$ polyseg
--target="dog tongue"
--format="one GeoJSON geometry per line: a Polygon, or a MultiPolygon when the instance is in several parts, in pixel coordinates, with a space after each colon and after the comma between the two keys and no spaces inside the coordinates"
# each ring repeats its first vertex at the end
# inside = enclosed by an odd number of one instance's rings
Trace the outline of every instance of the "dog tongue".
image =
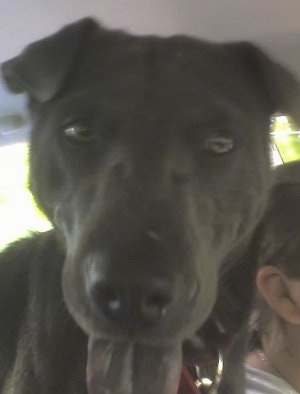
{"type": "Polygon", "coordinates": [[[177,394],[182,364],[182,352],[180,344],[166,347],[157,346],[153,346],[126,341],[122,342],[112,342],[90,338],[88,346],[87,378],[88,390],[88,394],[177,394]]]}

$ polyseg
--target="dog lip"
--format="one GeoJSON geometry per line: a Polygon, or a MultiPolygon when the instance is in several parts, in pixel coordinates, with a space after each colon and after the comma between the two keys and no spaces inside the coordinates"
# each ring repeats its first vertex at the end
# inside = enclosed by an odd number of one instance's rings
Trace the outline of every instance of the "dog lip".
{"type": "Polygon", "coordinates": [[[188,301],[189,303],[193,303],[194,302],[196,298],[198,293],[199,293],[199,282],[197,281],[193,281],[188,293],[188,301]]]}
{"type": "Polygon", "coordinates": [[[156,231],[152,230],[148,230],[146,233],[147,236],[151,239],[157,242],[164,244],[164,242],[162,238],[156,231]]]}

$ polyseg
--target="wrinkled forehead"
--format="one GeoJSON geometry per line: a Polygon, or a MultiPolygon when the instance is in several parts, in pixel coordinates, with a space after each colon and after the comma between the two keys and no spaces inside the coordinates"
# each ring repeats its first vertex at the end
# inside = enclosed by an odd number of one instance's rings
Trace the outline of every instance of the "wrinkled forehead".
{"type": "Polygon", "coordinates": [[[189,38],[178,36],[168,38],[148,37],[134,37],[120,32],[108,32],[93,38],[83,52],[75,65],[75,72],[76,78],[72,80],[72,88],[98,89],[98,94],[106,98],[139,100],[160,102],[164,105],[184,103],[196,104],[202,99],[213,101],[215,96],[222,100],[222,94],[227,100],[231,90],[235,92],[240,88],[232,89],[233,85],[240,85],[241,73],[234,66],[234,62],[222,45],[212,44],[189,38]]]}

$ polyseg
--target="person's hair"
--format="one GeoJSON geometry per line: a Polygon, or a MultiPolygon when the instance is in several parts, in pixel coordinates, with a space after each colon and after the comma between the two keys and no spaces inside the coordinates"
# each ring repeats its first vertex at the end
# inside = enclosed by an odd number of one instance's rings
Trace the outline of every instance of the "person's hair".
{"type": "Polygon", "coordinates": [[[260,247],[259,256],[259,266],[271,265],[280,268],[289,278],[300,278],[300,187],[300,183],[280,183],[273,188],[268,208],[263,220],[263,239],[260,247]]]}
{"type": "MultiPolygon", "coordinates": [[[[267,210],[263,219],[262,231],[263,233],[258,256],[258,261],[259,267],[270,265],[278,267],[287,277],[291,278],[300,279],[300,183],[293,182],[289,181],[277,184],[273,189],[267,210]]],[[[262,296],[257,292],[255,308],[250,326],[250,333],[249,350],[261,347],[261,341],[262,335],[267,334],[271,319],[276,319],[279,329],[283,327],[282,322],[269,306],[262,296]]]]}

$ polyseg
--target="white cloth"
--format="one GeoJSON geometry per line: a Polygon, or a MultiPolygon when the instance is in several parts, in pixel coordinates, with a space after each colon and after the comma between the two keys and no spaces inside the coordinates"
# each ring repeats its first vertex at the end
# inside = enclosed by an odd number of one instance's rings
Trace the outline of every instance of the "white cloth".
{"type": "Polygon", "coordinates": [[[282,379],[269,373],[253,368],[246,364],[245,368],[246,378],[246,389],[245,394],[300,394],[299,392],[295,390],[295,389],[282,379]]]}

